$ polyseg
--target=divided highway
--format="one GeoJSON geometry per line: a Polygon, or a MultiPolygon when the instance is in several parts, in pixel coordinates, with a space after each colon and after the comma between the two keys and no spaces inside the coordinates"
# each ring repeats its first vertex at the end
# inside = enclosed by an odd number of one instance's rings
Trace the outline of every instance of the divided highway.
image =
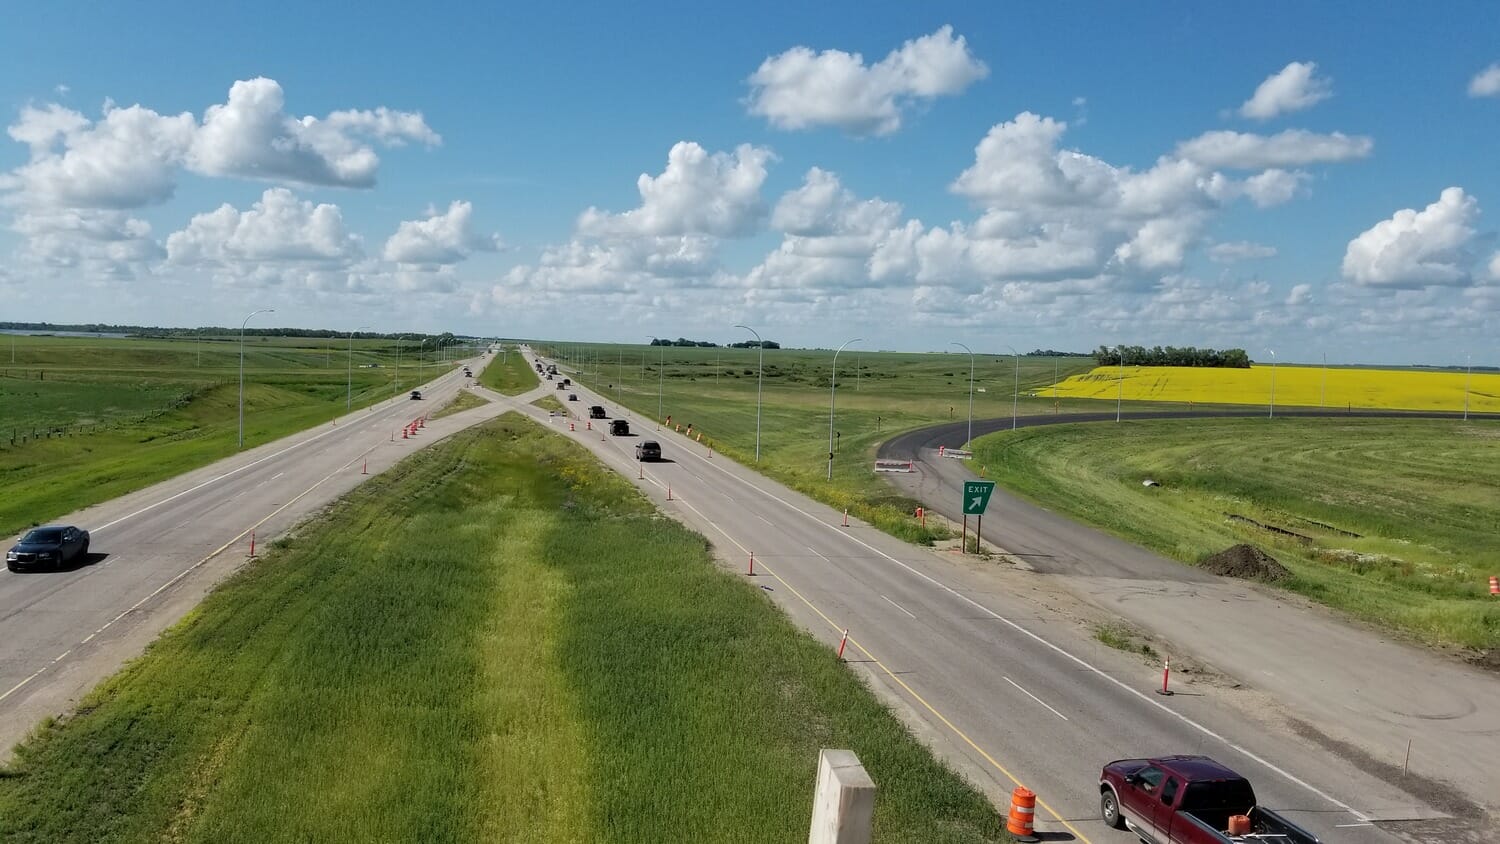
{"type": "Polygon", "coordinates": [[[1099,819],[1097,780],[1101,764],[1115,758],[1187,752],[1211,755],[1250,777],[1265,802],[1334,843],[1428,840],[1435,823],[1447,830],[1441,840],[1466,840],[1435,808],[1285,729],[1273,707],[1261,718],[1230,700],[1241,693],[1208,681],[1184,684],[1171,698],[1154,695],[1160,670],[1097,643],[1083,620],[1090,609],[1027,572],[974,564],[909,545],[855,521],[843,527],[843,515],[765,478],[682,435],[664,430],[586,389],[574,387],[581,400],[570,412],[598,403],[631,422],[635,437],[610,437],[581,419],[550,418],[537,408],[518,408],[580,442],[647,492],[660,507],[706,535],[730,567],[744,572],[754,552],[757,583],[797,621],[833,647],[848,628],[847,658],[928,742],[1003,805],[1018,781],[1038,792],[1037,828],[1050,836],[1100,842],[1129,840],[1130,835],[1105,828],[1099,819]],[[667,463],[637,464],[632,447],[644,437],[662,442],[667,463]],[[1422,819],[1403,823],[1382,822],[1389,818],[1422,819]]]}

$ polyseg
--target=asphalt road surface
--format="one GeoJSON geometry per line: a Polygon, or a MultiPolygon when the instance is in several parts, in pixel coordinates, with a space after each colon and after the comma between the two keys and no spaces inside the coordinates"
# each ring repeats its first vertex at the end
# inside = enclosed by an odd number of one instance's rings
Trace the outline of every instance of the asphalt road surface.
{"type": "MultiPolygon", "coordinates": [[[[1366,626],[1337,619],[1335,613],[1278,590],[1211,575],[1077,523],[996,488],[983,524],[985,541],[1012,556],[1016,565],[1169,644],[1173,654],[1188,657],[1274,700],[1286,725],[1320,751],[1342,755],[1394,786],[1409,790],[1459,815],[1500,806],[1500,678],[1451,658],[1391,640],[1366,626]]],[[[967,461],[939,456],[939,448],[960,448],[967,440],[968,422],[956,422],[902,434],[880,447],[880,458],[915,460],[915,473],[888,475],[892,483],[952,520],[961,517],[960,492],[963,481],[976,478],[967,461]]],[[[1278,411],[1278,417],[1459,418],[1460,414],[1298,410],[1278,411]]],[[[1076,422],[1114,423],[1114,413],[1019,417],[1017,427],[1076,422]]],[[[1127,419],[1186,419],[1208,417],[1265,416],[1265,410],[1128,414],[1127,419]]],[[[1012,418],[974,420],[975,437],[1012,428],[1012,418]]],[[[1500,417],[1470,414],[1470,420],[1500,421],[1500,417]]]]}
{"type": "Polygon", "coordinates": [[[536,408],[521,409],[591,449],[603,462],[634,480],[659,506],[710,538],[726,566],[748,577],[749,556],[755,554],[755,583],[811,633],[834,648],[848,629],[846,657],[919,735],[1002,806],[1019,781],[1038,793],[1037,828],[1051,840],[1129,842],[1134,836],[1106,828],[1098,819],[1098,768],[1111,759],[1186,752],[1210,755],[1249,776],[1265,804],[1282,811],[1329,842],[1489,841],[1494,839],[1430,801],[1371,772],[1363,759],[1323,748],[1289,726],[1279,700],[1206,671],[1174,686],[1174,696],[1157,696],[1161,667],[1095,642],[1090,621],[1106,614],[1033,572],[967,560],[911,546],[835,511],[709,451],[708,444],[668,430],[580,386],[578,404],[566,403],[575,415],[595,403],[630,421],[636,435],[612,438],[585,419],[551,417],[536,408]],[[663,444],[664,463],[637,464],[632,446],[647,437],[663,444]]]}
{"type": "MultiPolygon", "coordinates": [[[[412,401],[405,392],[392,399],[125,496],[54,520],[91,530],[91,561],[63,572],[0,572],[0,748],[6,754],[41,718],[68,712],[83,694],[141,652],[152,639],[186,613],[222,578],[246,562],[252,530],[262,545],[360,483],[414,451],[502,409],[482,407],[432,422],[412,439],[401,438],[401,426],[451,399],[465,382],[459,367],[423,385],[424,400],[412,401]]],[[[482,367],[489,357],[468,361],[482,367]]]]}

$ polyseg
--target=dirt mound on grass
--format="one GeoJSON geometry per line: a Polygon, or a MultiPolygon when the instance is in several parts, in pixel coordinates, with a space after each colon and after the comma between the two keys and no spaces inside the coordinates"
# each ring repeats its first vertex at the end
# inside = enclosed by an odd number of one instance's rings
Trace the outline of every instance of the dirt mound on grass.
{"type": "Polygon", "coordinates": [[[1267,582],[1277,582],[1290,577],[1290,572],[1274,558],[1258,548],[1248,544],[1239,544],[1204,559],[1200,565],[1206,570],[1223,576],[1267,582]]]}

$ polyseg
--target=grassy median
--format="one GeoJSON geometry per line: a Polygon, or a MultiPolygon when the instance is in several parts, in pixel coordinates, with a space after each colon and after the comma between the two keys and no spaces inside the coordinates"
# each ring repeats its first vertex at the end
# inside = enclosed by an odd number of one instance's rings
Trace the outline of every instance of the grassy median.
{"type": "Polygon", "coordinates": [[[1006,432],[979,439],[974,455],[1002,485],[1053,509],[1190,564],[1242,541],[1264,547],[1293,573],[1282,585],[1331,606],[1434,643],[1500,649],[1500,604],[1488,594],[1487,577],[1500,570],[1500,547],[1493,534],[1500,515],[1500,432],[1494,423],[1420,420],[1280,419],[1103,422],[1006,432]],[[1142,487],[1145,477],[1159,481],[1160,488],[1142,487]]]}
{"type": "Polygon", "coordinates": [[[1000,819],[986,800],[933,758],[827,649],[799,631],[754,587],[714,566],[702,537],[659,515],[625,481],[599,467],[585,451],[510,415],[463,433],[398,465],[334,505],[327,514],[228,581],[144,655],[87,697],[74,717],[41,729],[0,776],[0,839],[8,842],[203,841],[805,841],[818,748],[847,746],[858,753],[879,786],[876,839],[886,842],[1004,841],[1000,819]]]}
{"type": "Polygon", "coordinates": [[[503,394],[512,396],[521,394],[537,386],[539,382],[537,375],[525,358],[517,349],[512,348],[500,353],[500,359],[492,361],[480,374],[478,379],[480,384],[503,394]]]}

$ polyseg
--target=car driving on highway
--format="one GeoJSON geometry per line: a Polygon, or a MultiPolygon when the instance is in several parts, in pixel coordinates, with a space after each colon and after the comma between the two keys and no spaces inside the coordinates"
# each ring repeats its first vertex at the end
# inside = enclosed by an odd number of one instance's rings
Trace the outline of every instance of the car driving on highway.
{"type": "Polygon", "coordinates": [[[662,449],[658,442],[648,440],[637,444],[635,449],[637,461],[649,462],[658,461],[662,460],[662,449]]]}
{"type": "Polygon", "coordinates": [[[89,547],[89,532],[73,526],[46,526],[32,529],[14,546],[6,553],[7,568],[13,572],[29,568],[48,567],[58,569],[72,562],[86,559],[89,547]]]}

